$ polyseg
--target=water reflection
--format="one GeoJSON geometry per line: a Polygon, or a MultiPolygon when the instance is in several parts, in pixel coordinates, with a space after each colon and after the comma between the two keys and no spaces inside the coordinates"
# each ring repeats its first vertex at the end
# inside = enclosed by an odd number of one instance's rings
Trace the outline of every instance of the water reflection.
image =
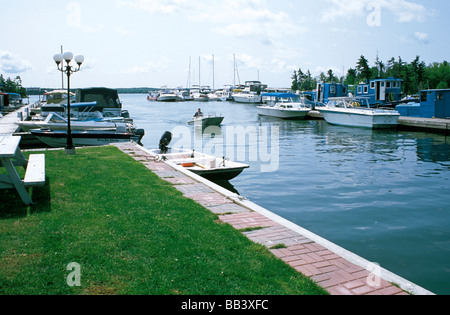
{"type": "Polygon", "coordinates": [[[230,183],[230,181],[224,180],[215,180],[211,182],[213,182],[218,185],[224,188],[233,193],[240,195],[238,191],[233,184],[230,183]]]}
{"type": "MultiPolygon", "coordinates": [[[[450,274],[448,270],[450,229],[450,195],[448,189],[450,178],[450,140],[444,136],[420,132],[377,130],[333,126],[322,120],[306,121],[287,121],[258,116],[255,106],[228,103],[212,102],[200,105],[205,111],[221,112],[225,116],[224,125],[220,130],[209,131],[191,129],[191,136],[212,147],[215,140],[220,140],[227,135],[226,128],[238,126],[245,128],[279,127],[279,167],[275,172],[261,173],[261,161],[241,161],[252,166],[230,183],[220,183],[228,190],[239,193],[258,204],[307,229],[369,260],[378,262],[385,268],[438,294],[450,294],[450,274]]],[[[195,103],[173,104],[147,104],[146,95],[120,96],[138,127],[147,130],[143,142],[148,149],[156,147],[163,132],[178,127],[188,128],[187,123],[199,106],[195,103]]]]}

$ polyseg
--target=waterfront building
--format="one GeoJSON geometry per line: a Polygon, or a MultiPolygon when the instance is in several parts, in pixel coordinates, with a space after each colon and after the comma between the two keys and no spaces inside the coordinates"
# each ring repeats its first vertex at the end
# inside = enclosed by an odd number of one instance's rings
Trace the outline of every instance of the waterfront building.
{"type": "Polygon", "coordinates": [[[396,110],[403,116],[410,117],[433,118],[450,118],[450,89],[436,89],[432,90],[422,90],[420,93],[420,102],[411,102],[407,104],[403,104],[396,106],[396,110]]]}
{"type": "Polygon", "coordinates": [[[385,106],[390,104],[394,104],[400,101],[402,97],[402,84],[403,80],[391,77],[386,79],[376,79],[367,81],[356,86],[355,97],[367,97],[369,101],[371,107],[385,106]]]}

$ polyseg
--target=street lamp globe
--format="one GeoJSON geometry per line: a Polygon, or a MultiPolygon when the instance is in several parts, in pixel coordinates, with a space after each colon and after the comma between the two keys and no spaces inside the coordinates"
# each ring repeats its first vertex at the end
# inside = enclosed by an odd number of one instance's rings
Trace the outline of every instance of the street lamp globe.
{"type": "Polygon", "coordinates": [[[63,59],[68,63],[70,63],[72,61],[73,57],[73,53],[69,52],[65,52],[63,55],[63,59]]]}
{"type": "Polygon", "coordinates": [[[80,66],[81,66],[81,65],[84,61],[84,56],[82,55],[78,55],[74,57],[76,58],[74,59],[76,63],[80,66]]]}
{"type": "Polygon", "coordinates": [[[62,54],[55,54],[53,57],[54,61],[59,65],[64,59],[62,54]]]}

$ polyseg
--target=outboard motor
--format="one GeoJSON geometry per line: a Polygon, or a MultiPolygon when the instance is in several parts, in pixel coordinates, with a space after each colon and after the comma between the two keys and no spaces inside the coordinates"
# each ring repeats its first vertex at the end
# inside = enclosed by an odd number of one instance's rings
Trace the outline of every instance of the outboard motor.
{"type": "Polygon", "coordinates": [[[163,135],[160,141],[159,147],[161,154],[163,154],[167,153],[169,148],[168,147],[170,143],[172,140],[172,133],[166,131],[163,135]]]}
{"type": "Polygon", "coordinates": [[[145,130],[143,129],[139,129],[135,130],[135,133],[138,137],[138,144],[142,145],[141,139],[142,141],[142,139],[145,135],[145,130]]]}

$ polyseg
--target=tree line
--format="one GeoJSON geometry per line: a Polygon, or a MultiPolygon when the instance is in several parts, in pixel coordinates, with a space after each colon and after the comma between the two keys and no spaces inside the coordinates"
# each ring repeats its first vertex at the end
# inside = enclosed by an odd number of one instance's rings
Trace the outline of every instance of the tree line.
{"type": "Polygon", "coordinates": [[[27,96],[26,90],[22,85],[22,81],[20,76],[18,76],[13,80],[10,78],[5,79],[1,73],[0,76],[0,91],[2,92],[11,93],[15,93],[19,94],[23,97],[27,96]]]}
{"type": "Polygon", "coordinates": [[[378,78],[385,79],[391,77],[403,80],[402,91],[405,95],[411,95],[416,94],[423,89],[445,89],[450,88],[450,64],[446,61],[440,62],[435,62],[427,65],[424,61],[420,60],[420,56],[418,56],[410,63],[406,62],[400,57],[397,59],[393,57],[385,63],[377,58],[374,65],[370,65],[368,60],[361,54],[354,68],[348,69],[347,74],[343,77],[336,76],[331,69],[325,73],[321,72],[319,76],[313,77],[309,70],[303,72],[301,68],[292,75],[292,90],[310,91],[316,88],[318,82],[323,82],[327,83],[336,82],[340,82],[349,85],[357,85],[363,82],[378,78]]]}

